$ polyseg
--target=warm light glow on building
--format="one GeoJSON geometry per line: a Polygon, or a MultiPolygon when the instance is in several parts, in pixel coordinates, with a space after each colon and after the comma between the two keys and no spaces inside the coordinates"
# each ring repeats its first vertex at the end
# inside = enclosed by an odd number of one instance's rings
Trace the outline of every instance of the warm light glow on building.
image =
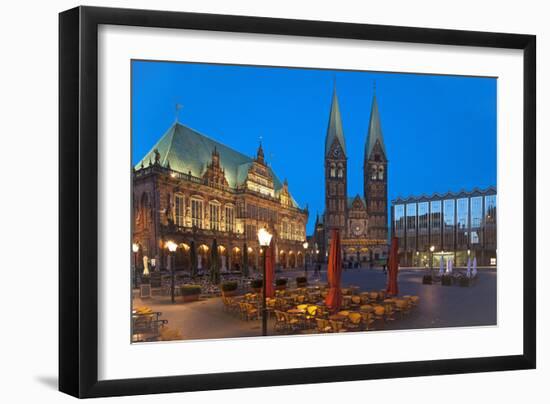
{"type": "Polygon", "coordinates": [[[177,244],[175,243],[171,240],[170,240],[165,243],[165,247],[171,252],[175,252],[177,248],[177,244]]]}

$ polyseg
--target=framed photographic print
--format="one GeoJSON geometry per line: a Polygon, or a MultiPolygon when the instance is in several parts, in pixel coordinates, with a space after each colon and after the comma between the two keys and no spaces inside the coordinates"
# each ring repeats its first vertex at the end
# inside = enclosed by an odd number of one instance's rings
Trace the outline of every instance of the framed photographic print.
{"type": "Polygon", "coordinates": [[[535,36],[524,35],[186,13],[80,7],[60,13],[60,390],[79,398],[535,368],[535,245],[535,36]]]}

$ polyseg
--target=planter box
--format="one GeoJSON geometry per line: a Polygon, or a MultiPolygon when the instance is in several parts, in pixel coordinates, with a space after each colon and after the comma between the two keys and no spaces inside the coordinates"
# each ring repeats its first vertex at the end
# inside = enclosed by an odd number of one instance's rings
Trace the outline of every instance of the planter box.
{"type": "Polygon", "coordinates": [[[183,298],[183,302],[189,302],[198,301],[199,299],[200,294],[194,294],[192,295],[186,295],[182,296],[183,298]]]}
{"type": "Polygon", "coordinates": [[[307,282],[299,282],[301,283],[297,283],[297,287],[300,288],[307,287],[307,282]]]}
{"type": "Polygon", "coordinates": [[[286,290],[287,286],[288,285],[276,285],[275,288],[277,290],[286,290]]]}
{"type": "Polygon", "coordinates": [[[431,285],[433,282],[433,280],[431,276],[429,275],[425,275],[422,280],[422,284],[427,284],[431,285]]]}
{"type": "Polygon", "coordinates": [[[223,291],[222,289],[222,295],[226,297],[231,297],[237,295],[238,290],[236,288],[235,290],[227,291],[223,291]]]}

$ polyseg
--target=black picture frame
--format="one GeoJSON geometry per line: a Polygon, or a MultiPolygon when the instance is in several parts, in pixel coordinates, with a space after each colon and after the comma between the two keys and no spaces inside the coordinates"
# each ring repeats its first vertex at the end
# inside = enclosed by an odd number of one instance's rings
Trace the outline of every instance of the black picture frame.
{"type": "Polygon", "coordinates": [[[59,19],[59,235],[59,390],[80,398],[283,385],[495,371],[536,368],[536,167],[536,36],[527,35],[389,26],[175,12],[85,7],[79,7],[60,13],[59,19]],[[523,238],[523,351],[522,355],[474,358],[291,369],[98,381],[98,362],[98,150],[98,28],[100,24],[235,32],[432,44],[518,49],[523,50],[524,65],[523,116],[524,173],[523,206],[524,231],[523,238]]]}

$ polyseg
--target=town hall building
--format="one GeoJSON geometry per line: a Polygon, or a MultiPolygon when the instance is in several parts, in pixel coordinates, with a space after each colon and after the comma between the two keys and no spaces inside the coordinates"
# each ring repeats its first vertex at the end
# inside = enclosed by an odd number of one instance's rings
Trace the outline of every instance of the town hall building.
{"type": "Polygon", "coordinates": [[[191,270],[192,264],[198,271],[206,271],[210,268],[211,250],[216,240],[221,270],[241,270],[244,264],[252,270],[261,268],[263,252],[258,243],[258,230],[263,226],[272,232],[277,264],[281,269],[303,267],[305,258],[303,243],[306,238],[307,208],[300,207],[291,194],[287,179],[281,181],[265,159],[261,143],[254,157],[250,157],[181,123],[176,121],[141,160],[133,167],[133,241],[138,247],[136,263],[141,268],[143,260],[153,262],[157,268],[163,269],[168,266],[166,242],[171,241],[179,245],[175,254],[175,266],[177,270],[191,270]]]}

